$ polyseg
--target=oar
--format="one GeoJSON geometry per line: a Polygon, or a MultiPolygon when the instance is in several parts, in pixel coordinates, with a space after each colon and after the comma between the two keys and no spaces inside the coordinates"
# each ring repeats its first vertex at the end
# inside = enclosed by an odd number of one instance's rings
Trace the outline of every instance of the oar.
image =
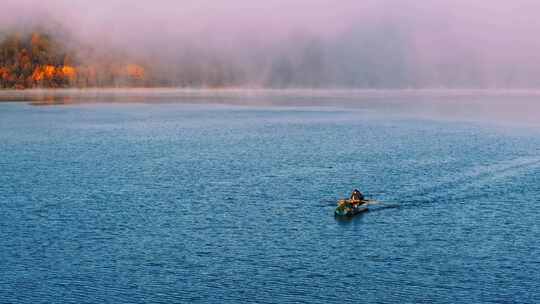
{"type": "Polygon", "coordinates": [[[368,205],[380,205],[385,203],[380,201],[375,200],[367,199],[369,200],[365,200],[367,206],[368,205]]]}

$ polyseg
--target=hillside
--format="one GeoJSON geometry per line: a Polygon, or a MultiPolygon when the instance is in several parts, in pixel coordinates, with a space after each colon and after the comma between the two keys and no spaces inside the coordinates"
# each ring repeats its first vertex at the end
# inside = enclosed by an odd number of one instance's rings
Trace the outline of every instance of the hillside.
{"type": "MultiPolygon", "coordinates": [[[[47,88],[92,87],[138,87],[146,85],[146,70],[141,65],[130,63],[125,63],[120,60],[110,60],[82,58],[80,51],[71,50],[47,33],[35,32],[27,33],[11,33],[3,37],[0,42],[0,88],[7,89],[47,88]]],[[[92,50],[83,50],[87,53],[92,50]]]]}

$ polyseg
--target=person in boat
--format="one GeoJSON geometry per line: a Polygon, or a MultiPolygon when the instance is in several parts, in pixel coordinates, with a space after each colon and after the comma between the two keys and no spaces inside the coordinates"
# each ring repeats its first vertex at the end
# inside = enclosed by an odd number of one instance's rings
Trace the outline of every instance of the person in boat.
{"type": "Polygon", "coordinates": [[[358,189],[354,189],[351,195],[350,199],[351,201],[357,203],[355,202],[360,202],[364,200],[364,196],[363,195],[358,189]]]}

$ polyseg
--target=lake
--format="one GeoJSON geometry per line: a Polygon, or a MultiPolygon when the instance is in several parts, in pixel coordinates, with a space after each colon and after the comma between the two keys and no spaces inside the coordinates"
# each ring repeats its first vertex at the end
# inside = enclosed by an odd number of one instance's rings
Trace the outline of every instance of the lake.
{"type": "Polygon", "coordinates": [[[134,102],[108,102],[111,97],[103,96],[97,101],[39,107],[25,102],[0,102],[0,303],[247,303],[540,303],[540,135],[538,107],[523,107],[537,104],[538,95],[421,94],[377,93],[357,96],[296,94],[229,96],[225,99],[168,95],[156,102],[141,96],[134,102]],[[357,187],[367,196],[383,203],[350,220],[338,220],[333,216],[336,200],[347,196],[357,187]]]}

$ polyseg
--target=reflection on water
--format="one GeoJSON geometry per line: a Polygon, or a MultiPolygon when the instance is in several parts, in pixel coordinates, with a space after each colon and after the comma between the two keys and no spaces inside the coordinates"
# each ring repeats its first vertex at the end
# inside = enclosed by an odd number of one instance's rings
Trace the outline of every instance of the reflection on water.
{"type": "Polygon", "coordinates": [[[363,217],[368,215],[369,212],[371,212],[371,210],[367,210],[369,211],[366,211],[356,215],[357,216],[335,216],[336,223],[339,225],[359,224],[363,223],[362,222],[362,219],[363,217]]]}
{"type": "Polygon", "coordinates": [[[48,96],[32,97],[25,97],[21,100],[26,101],[28,101],[31,105],[38,106],[42,106],[63,105],[74,104],[79,100],[77,99],[76,99],[71,96],[62,96],[46,95],[48,96]]]}

